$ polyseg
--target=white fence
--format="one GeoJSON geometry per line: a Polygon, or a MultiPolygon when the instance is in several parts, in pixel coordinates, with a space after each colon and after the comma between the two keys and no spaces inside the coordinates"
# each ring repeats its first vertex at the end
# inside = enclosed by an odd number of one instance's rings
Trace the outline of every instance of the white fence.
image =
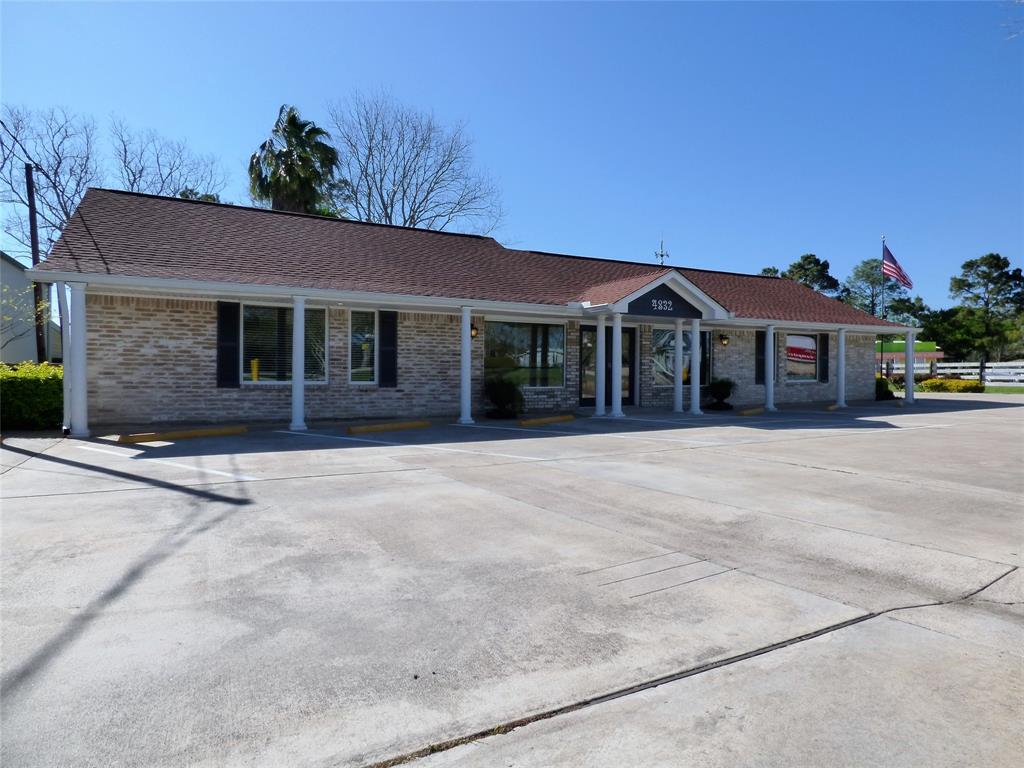
{"type": "MultiPolygon", "coordinates": [[[[960,362],[939,362],[933,363],[916,361],[914,365],[914,374],[931,374],[939,376],[956,376],[962,379],[979,380],[980,363],[960,362]]],[[[1000,383],[1024,383],[1024,362],[1000,362],[985,364],[984,382],[993,384],[1000,383]]],[[[885,361],[885,369],[895,374],[905,374],[905,368],[903,362],[885,361]]]]}

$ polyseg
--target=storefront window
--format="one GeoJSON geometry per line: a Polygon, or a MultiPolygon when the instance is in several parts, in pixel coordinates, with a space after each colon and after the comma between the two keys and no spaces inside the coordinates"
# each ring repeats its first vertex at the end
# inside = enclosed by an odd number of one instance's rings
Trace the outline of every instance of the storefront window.
{"type": "Polygon", "coordinates": [[[812,335],[797,335],[791,334],[786,336],[786,380],[791,381],[817,381],[818,377],[817,364],[817,338],[812,335]]]}
{"type": "MultiPolygon", "coordinates": [[[[674,385],[675,331],[671,329],[661,329],[655,328],[652,337],[652,358],[654,381],[654,386],[669,386],[674,385]]],[[[704,385],[710,380],[711,358],[711,332],[701,332],[701,381],[704,385]]],[[[684,331],[682,335],[683,341],[683,385],[690,384],[690,331],[684,331]]]]}
{"type": "Polygon", "coordinates": [[[489,379],[499,378],[513,382],[523,387],[564,386],[564,352],[565,330],[563,325],[498,322],[487,322],[485,329],[485,376],[489,379]]]}
{"type": "MultiPolygon", "coordinates": [[[[245,305],[242,318],[242,380],[246,382],[282,382],[291,380],[292,366],[292,308],[254,305],[245,305]]],[[[322,382],[326,380],[326,310],[317,308],[306,308],[305,313],[305,381],[310,382],[322,382]]]]}

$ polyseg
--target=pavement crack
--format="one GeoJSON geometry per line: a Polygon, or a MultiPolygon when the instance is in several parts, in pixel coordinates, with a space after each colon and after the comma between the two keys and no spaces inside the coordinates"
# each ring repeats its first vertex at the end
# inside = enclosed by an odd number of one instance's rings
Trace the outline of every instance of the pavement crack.
{"type": "Polygon", "coordinates": [[[848,628],[866,621],[899,611],[946,605],[966,601],[981,593],[1017,570],[1019,566],[1014,566],[980,587],[958,597],[947,600],[899,606],[879,611],[870,612],[756,649],[658,677],[603,694],[508,721],[468,734],[432,744],[403,754],[365,765],[364,768],[392,768],[492,736],[504,734],[531,724],[564,715],[646,691],[662,685],[709,672],[727,666],[754,658],[848,628]]]}

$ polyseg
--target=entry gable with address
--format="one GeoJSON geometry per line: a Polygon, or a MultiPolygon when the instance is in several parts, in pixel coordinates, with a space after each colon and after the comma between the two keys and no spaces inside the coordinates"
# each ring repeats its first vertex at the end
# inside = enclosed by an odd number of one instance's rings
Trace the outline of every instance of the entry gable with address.
{"type": "Polygon", "coordinates": [[[628,305],[627,313],[631,315],[641,315],[663,317],[698,319],[702,318],[702,312],[696,307],[684,299],[675,291],[666,284],[661,284],[642,295],[632,300],[628,305]]]}

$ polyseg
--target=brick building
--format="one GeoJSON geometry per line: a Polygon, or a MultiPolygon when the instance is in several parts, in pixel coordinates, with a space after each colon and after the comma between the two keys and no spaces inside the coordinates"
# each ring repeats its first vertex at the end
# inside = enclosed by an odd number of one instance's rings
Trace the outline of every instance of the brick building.
{"type": "Polygon", "coordinates": [[[736,381],[735,404],[775,404],[874,398],[875,335],[905,333],[912,344],[914,329],[887,323],[786,279],[508,249],[490,237],[446,233],[91,188],[45,262],[30,273],[34,280],[71,287],[66,383],[72,434],[87,435],[90,424],[191,421],[286,420],[300,430],[308,419],[401,416],[457,416],[465,422],[484,410],[484,380],[499,376],[519,383],[529,411],[590,410],[598,415],[621,416],[624,405],[701,412],[702,384],[722,376],[736,381]]]}

